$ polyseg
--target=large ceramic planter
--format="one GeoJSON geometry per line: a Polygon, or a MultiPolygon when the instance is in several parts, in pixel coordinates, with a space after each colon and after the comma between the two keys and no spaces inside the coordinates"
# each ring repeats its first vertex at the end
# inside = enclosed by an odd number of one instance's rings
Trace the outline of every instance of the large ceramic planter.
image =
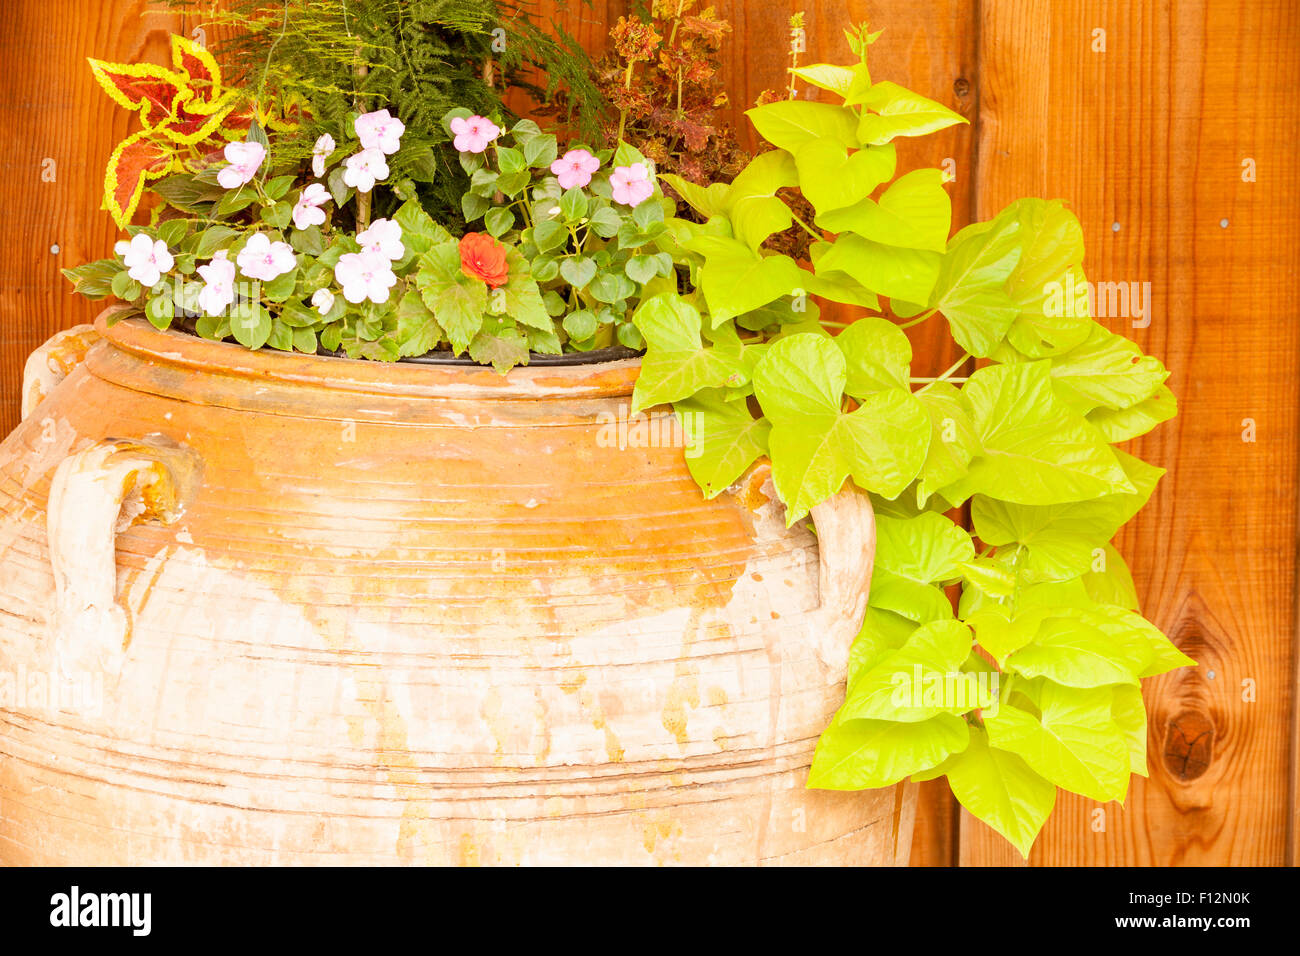
{"type": "Polygon", "coordinates": [[[804,787],[816,739],[842,698],[848,648],[863,614],[875,528],[866,496],[848,490],[815,511],[818,539],[802,523],[788,529],[763,465],[710,502],[696,489],[668,426],[625,425],[638,362],[511,371],[366,363],[249,351],[127,321],[109,328],[101,317],[97,337],[83,330],[51,343],[29,363],[27,418],[0,446],[0,671],[11,683],[0,703],[0,861],[19,864],[270,863],[812,863],[891,864],[907,860],[915,796],[909,786],[849,795],[804,787]]]}

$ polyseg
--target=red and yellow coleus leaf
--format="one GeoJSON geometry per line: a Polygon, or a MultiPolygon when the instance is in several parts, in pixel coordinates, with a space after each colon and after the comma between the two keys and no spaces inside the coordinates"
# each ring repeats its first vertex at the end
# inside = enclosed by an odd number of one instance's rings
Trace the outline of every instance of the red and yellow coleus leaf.
{"type": "Polygon", "coordinates": [[[175,164],[174,156],[169,146],[150,139],[151,131],[146,128],[124,139],[113,152],[106,171],[104,205],[119,226],[124,228],[129,222],[140,200],[146,181],[157,179],[169,172],[175,164]]]}
{"type": "Polygon", "coordinates": [[[177,99],[188,84],[185,74],[152,64],[115,64],[89,59],[92,71],[98,83],[113,100],[127,109],[139,112],[143,124],[148,128],[171,114],[177,99]]]}

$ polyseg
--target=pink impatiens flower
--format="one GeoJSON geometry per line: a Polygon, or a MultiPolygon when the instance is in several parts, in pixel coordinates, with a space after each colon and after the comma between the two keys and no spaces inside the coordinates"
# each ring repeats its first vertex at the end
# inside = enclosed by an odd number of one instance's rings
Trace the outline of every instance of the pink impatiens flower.
{"type": "Polygon", "coordinates": [[[371,192],[377,180],[384,180],[389,174],[389,169],[383,152],[377,149],[365,149],[345,160],[344,183],[362,193],[371,192]]]}
{"type": "Polygon", "coordinates": [[[324,176],[326,159],[332,154],[336,147],[333,137],[326,132],[318,138],[313,147],[312,156],[312,164],[313,174],[318,178],[324,176]]]}
{"type": "Polygon", "coordinates": [[[449,124],[454,137],[454,146],[459,152],[482,153],[502,132],[491,120],[477,115],[467,117],[457,117],[452,119],[449,124]]]}
{"type": "Polygon", "coordinates": [[[654,187],[646,165],[642,163],[634,163],[629,166],[615,167],[610,180],[613,198],[616,202],[635,207],[653,194],[654,187]]]}
{"type": "Polygon", "coordinates": [[[387,302],[391,287],[396,284],[397,278],[391,268],[391,262],[386,256],[365,250],[359,253],[349,253],[341,256],[335,268],[335,278],[342,287],[343,294],[349,303],[358,304],[368,299],[378,304],[387,302]]]}
{"type": "Polygon", "coordinates": [[[199,306],[205,314],[212,316],[220,315],[234,300],[234,282],[236,274],[235,264],[228,261],[226,250],[220,250],[214,254],[210,263],[197,269],[200,276],[205,280],[205,284],[198,297],[199,306]]]}
{"type": "Polygon", "coordinates": [[[600,166],[600,161],[586,149],[572,149],[550,164],[550,171],[558,177],[559,185],[564,189],[587,186],[591,181],[592,175],[600,166]]]}
{"type": "Polygon", "coordinates": [[[115,252],[123,256],[124,262],[128,268],[128,275],[143,286],[150,288],[158,283],[162,274],[171,270],[175,261],[166,243],[161,240],[154,240],[144,233],[138,233],[129,242],[121,241],[115,245],[115,252]]]}
{"type": "Polygon", "coordinates": [[[266,234],[256,233],[248,241],[237,257],[238,268],[248,277],[265,281],[269,281],[295,268],[297,262],[292,246],[283,242],[272,242],[266,234]]]}
{"type": "Polygon", "coordinates": [[[356,238],[363,251],[381,255],[392,261],[400,259],[406,252],[401,240],[402,230],[399,224],[391,220],[381,218],[372,222],[368,229],[358,234],[356,238]]]}
{"type": "Polygon", "coordinates": [[[292,211],[292,218],[295,228],[301,230],[311,226],[323,224],[326,218],[325,211],[318,208],[332,197],[321,183],[311,183],[302,192],[292,211]]]}
{"type": "Polygon", "coordinates": [[[354,128],[363,149],[377,149],[388,155],[395,153],[400,149],[400,138],[406,128],[399,119],[392,117],[387,109],[383,109],[358,116],[354,123],[354,128]]]}
{"type": "Polygon", "coordinates": [[[235,189],[249,182],[256,174],[266,157],[266,149],[261,143],[251,141],[247,142],[231,142],[224,147],[224,156],[229,164],[218,172],[218,182],[224,189],[235,189]]]}

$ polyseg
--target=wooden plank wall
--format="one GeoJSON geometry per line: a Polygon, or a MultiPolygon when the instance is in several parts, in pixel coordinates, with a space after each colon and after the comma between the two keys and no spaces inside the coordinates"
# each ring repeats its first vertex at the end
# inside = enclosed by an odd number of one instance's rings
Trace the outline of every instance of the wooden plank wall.
{"type": "MultiPolygon", "coordinates": [[[[1018,195],[1066,198],[1084,223],[1092,281],[1150,283],[1151,321],[1137,329],[1128,315],[1104,319],[1168,363],[1181,406],[1180,418],[1136,443],[1135,452],[1170,470],[1150,506],[1120,537],[1148,614],[1204,665],[1195,672],[1149,681],[1151,780],[1138,782],[1124,808],[1064,798],[1030,858],[1031,865],[1294,864],[1297,852],[1296,731],[1297,440],[1300,435],[1300,314],[1290,287],[1300,278],[1300,101],[1290,92],[1300,74],[1300,0],[866,0],[786,2],[716,2],[736,28],[720,64],[732,95],[735,126],[749,132],[741,112],[763,88],[783,86],[790,12],[806,11],[806,63],[846,56],[842,25],[863,19],[887,31],[873,49],[873,75],[906,84],[961,111],[972,123],[906,148],[904,161],[937,165],[952,159],[954,226],[991,215],[1018,195]]],[[[116,235],[108,216],[98,210],[102,168],[128,120],[94,85],[84,58],[163,60],[168,32],[193,26],[140,0],[12,0],[0,7],[0,125],[0,202],[9,225],[0,254],[0,430],[17,422],[20,369],[27,353],[55,330],[91,319],[95,308],[71,296],[56,269],[107,254],[116,235]]],[[[1017,864],[1020,858],[983,825],[958,812],[942,783],[924,786],[913,855],[914,865],[1017,864]]],[[[599,0],[555,17],[596,52],[610,23],[636,3],[599,0]]],[[[913,338],[918,363],[937,372],[953,360],[940,330],[922,327],[913,338]]]]}

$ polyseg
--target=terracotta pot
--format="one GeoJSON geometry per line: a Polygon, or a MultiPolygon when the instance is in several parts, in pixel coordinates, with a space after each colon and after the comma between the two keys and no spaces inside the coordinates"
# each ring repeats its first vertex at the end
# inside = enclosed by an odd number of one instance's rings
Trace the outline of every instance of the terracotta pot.
{"type": "Polygon", "coordinates": [[[249,351],[127,321],[108,328],[102,315],[93,335],[83,327],[51,342],[29,364],[28,416],[0,447],[0,859],[9,864],[590,863],[904,863],[916,800],[911,786],[849,795],[804,789],[815,741],[842,698],[848,648],[863,614],[875,529],[867,497],[847,490],[815,511],[818,539],[801,523],[787,529],[764,465],[710,501],[693,484],[669,413],[626,423],[638,361],[512,371],[367,363],[249,351]]]}

